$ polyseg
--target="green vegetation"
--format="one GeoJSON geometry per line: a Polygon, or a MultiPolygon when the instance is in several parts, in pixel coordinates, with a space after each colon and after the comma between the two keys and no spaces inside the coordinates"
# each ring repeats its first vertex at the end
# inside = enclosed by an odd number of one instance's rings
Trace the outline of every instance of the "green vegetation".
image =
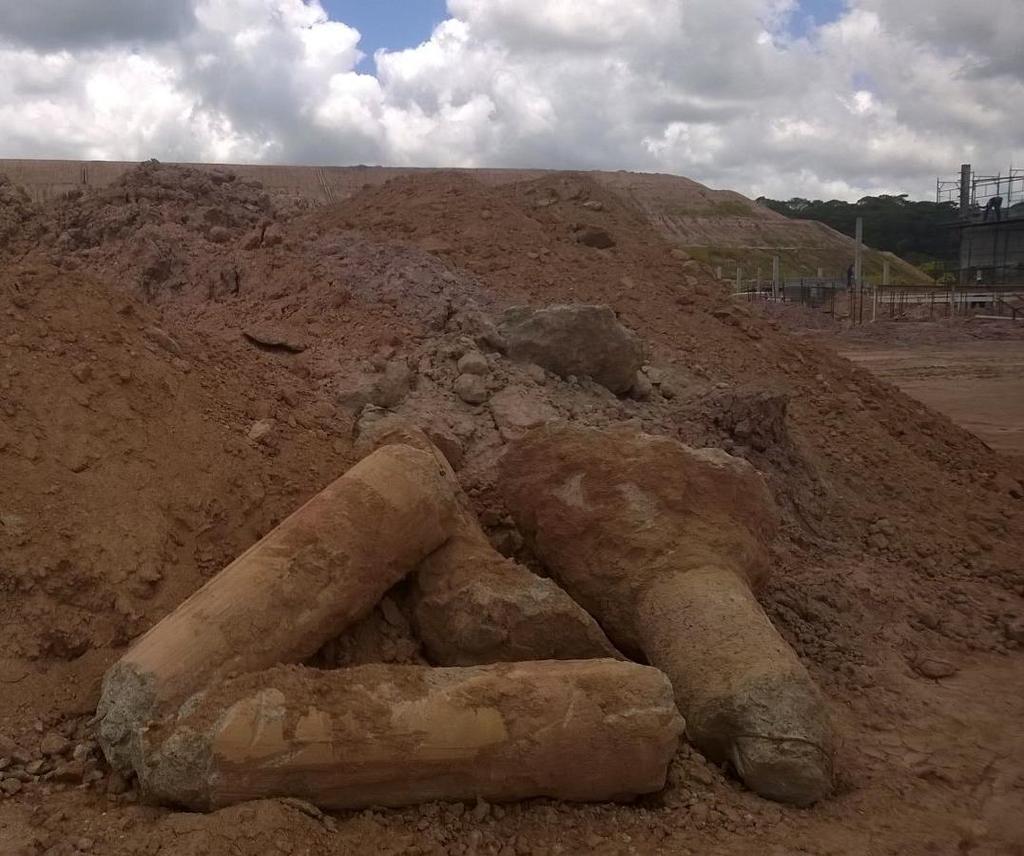
{"type": "Polygon", "coordinates": [[[947,227],[956,220],[956,206],[952,203],[939,203],[909,200],[904,194],[897,196],[885,195],[874,197],[865,197],[854,203],[837,200],[826,201],[797,198],[781,201],[760,197],[757,202],[790,218],[819,221],[850,237],[855,236],[856,217],[864,217],[864,242],[875,249],[891,252],[912,263],[920,265],[929,262],[955,261],[957,257],[956,231],[947,227]]]}

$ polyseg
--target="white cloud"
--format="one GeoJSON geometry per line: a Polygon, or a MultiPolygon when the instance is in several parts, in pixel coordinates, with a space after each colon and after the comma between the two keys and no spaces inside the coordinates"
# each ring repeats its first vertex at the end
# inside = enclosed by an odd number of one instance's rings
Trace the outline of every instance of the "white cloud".
{"type": "Polygon", "coordinates": [[[1024,16],[1016,15],[1021,0],[990,0],[984,15],[953,0],[853,0],[840,19],[798,40],[784,30],[796,0],[449,0],[449,17],[424,44],[404,51],[378,53],[376,76],[362,71],[358,32],[341,22],[330,20],[317,0],[133,0],[132,15],[120,15],[127,0],[66,0],[65,15],[54,14],[54,0],[26,4],[0,0],[0,155],[350,163],[666,170],[755,195],[862,195],[869,192],[928,192],[936,174],[954,172],[963,158],[977,158],[979,167],[998,170],[1024,151],[1024,16]]]}

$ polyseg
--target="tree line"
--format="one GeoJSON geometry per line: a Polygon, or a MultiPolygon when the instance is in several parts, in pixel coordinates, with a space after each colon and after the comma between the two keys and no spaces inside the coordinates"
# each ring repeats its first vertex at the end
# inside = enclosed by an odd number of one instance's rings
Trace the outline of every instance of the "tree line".
{"type": "Polygon", "coordinates": [[[958,257],[957,232],[948,226],[957,220],[957,205],[947,202],[909,201],[907,194],[864,197],[854,203],[838,200],[810,200],[798,197],[783,201],[760,197],[756,202],[790,218],[819,221],[844,234],[855,237],[857,217],[864,217],[864,242],[872,248],[891,252],[914,264],[920,265],[930,262],[956,261],[958,257]]]}

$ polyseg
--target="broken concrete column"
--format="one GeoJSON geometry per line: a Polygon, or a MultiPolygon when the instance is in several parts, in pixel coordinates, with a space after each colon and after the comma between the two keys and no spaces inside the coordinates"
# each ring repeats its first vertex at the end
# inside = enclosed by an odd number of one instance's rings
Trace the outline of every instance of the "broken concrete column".
{"type": "Polygon", "coordinates": [[[131,761],[146,798],[195,810],[212,810],[248,800],[282,797],[300,798],[328,810],[407,805],[430,801],[483,799],[497,803],[541,796],[576,801],[620,800],[661,790],[683,726],[667,678],[655,669],[619,661],[595,660],[507,664],[461,669],[374,665],[328,672],[287,666],[226,681],[188,702],[177,716],[147,728],[131,761]]]}
{"type": "Polygon", "coordinates": [[[763,480],[748,463],[716,450],[694,450],[669,439],[621,431],[600,432],[561,424],[538,429],[517,443],[502,462],[502,489],[520,529],[558,581],[600,622],[616,645],[665,671],[672,681],[690,740],[715,762],[730,762],[750,788],[767,797],[802,805],[820,800],[832,789],[834,740],[824,699],[796,655],[773,626],[751,592],[766,578],[777,513],[763,480]]]}
{"type": "MultiPolygon", "coordinates": [[[[411,594],[413,624],[431,662],[445,666],[467,666],[501,662],[556,659],[622,658],[595,620],[557,584],[500,555],[490,543],[460,491],[460,509],[452,537],[417,567],[411,594]]],[[[454,490],[459,491],[456,476],[424,433],[400,417],[392,416],[361,422],[357,450],[366,451],[396,442],[431,451],[446,469],[454,490]]]]}
{"type": "Polygon", "coordinates": [[[163,708],[229,676],[303,660],[373,608],[382,595],[450,536],[457,515],[457,502],[450,482],[433,454],[406,446],[392,445],[369,456],[276,527],[142,637],[106,675],[97,714],[101,742],[111,764],[123,769],[128,745],[147,721],[163,708]]]}
{"type": "Polygon", "coordinates": [[[553,581],[539,577],[521,565],[498,554],[472,516],[463,513],[452,538],[423,561],[415,573],[412,597],[414,627],[432,663],[449,666],[464,666],[509,661],[558,659],[621,658],[596,621],[553,581]]]}

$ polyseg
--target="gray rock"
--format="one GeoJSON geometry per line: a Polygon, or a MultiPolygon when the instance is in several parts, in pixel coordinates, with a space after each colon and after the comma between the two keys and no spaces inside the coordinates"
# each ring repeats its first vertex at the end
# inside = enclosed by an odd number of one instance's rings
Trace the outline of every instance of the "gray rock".
{"type": "Polygon", "coordinates": [[[56,732],[51,732],[46,735],[41,742],[40,749],[43,754],[50,756],[63,754],[71,748],[71,744],[69,740],[56,732]]]}
{"type": "Polygon", "coordinates": [[[545,401],[523,389],[511,386],[494,395],[490,402],[490,408],[495,422],[503,438],[507,441],[514,439],[531,429],[557,419],[559,415],[552,406],[545,401]]]}
{"type": "Polygon", "coordinates": [[[650,399],[653,393],[653,385],[650,379],[643,372],[637,373],[635,381],[630,391],[631,397],[639,401],[646,401],[650,399]]]}
{"type": "Polygon", "coordinates": [[[264,419],[253,423],[250,427],[247,433],[248,438],[254,442],[261,442],[268,437],[273,430],[275,424],[273,419],[264,419]]]}
{"type": "Polygon", "coordinates": [[[613,311],[607,306],[581,305],[561,305],[538,310],[525,307],[509,309],[502,318],[498,329],[506,344],[508,356],[516,361],[534,363],[564,378],[572,376],[587,376],[617,394],[625,394],[633,385],[642,363],[642,346],[638,337],[618,322],[613,311]]]}
{"type": "Polygon", "coordinates": [[[461,374],[454,383],[454,391],[463,401],[470,404],[481,404],[487,401],[489,394],[485,381],[478,375],[470,374],[461,374]]]}
{"type": "Polygon", "coordinates": [[[486,358],[483,354],[475,351],[470,351],[462,356],[458,361],[458,369],[461,374],[467,374],[485,376],[490,372],[490,367],[486,358]]]}
{"type": "Polygon", "coordinates": [[[577,242],[585,246],[600,249],[607,249],[615,246],[615,240],[606,230],[598,228],[586,228],[576,235],[577,242]]]}
{"type": "Polygon", "coordinates": [[[337,392],[337,400],[340,406],[356,414],[368,405],[390,409],[397,407],[409,393],[412,387],[414,375],[405,361],[396,359],[388,362],[383,372],[364,375],[344,381],[337,392]]]}

